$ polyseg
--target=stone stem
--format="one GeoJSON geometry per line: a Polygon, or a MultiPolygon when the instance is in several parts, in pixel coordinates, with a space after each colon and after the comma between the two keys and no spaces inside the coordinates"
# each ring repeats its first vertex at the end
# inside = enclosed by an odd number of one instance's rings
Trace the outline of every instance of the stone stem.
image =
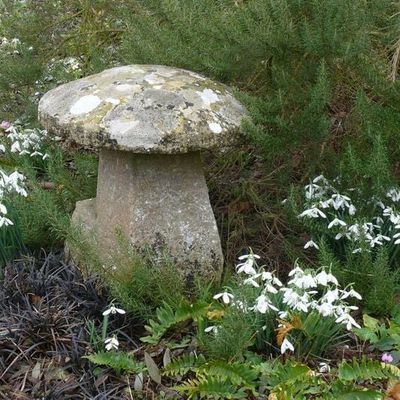
{"type": "Polygon", "coordinates": [[[223,264],[223,259],[217,227],[209,199],[208,191],[201,164],[199,152],[180,154],[134,154],[122,151],[102,150],[100,156],[96,208],[96,226],[98,242],[103,251],[108,252],[115,248],[116,236],[116,228],[120,228],[123,233],[136,248],[141,249],[147,246],[157,252],[166,249],[184,276],[190,279],[196,274],[205,275],[209,278],[220,277],[223,264]]]}

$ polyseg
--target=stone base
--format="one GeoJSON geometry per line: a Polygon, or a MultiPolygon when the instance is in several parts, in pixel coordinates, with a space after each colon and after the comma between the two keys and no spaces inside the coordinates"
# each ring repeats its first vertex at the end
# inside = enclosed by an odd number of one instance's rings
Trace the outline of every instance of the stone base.
{"type": "Polygon", "coordinates": [[[94,230],[101,255],[110,255],[116,248],[116,230],[120,229],[132,245],[139,250],[149,248],[157,254],[167,251],[184,277],[190,280],[193,276],[198,275],[211,279],[220,279],[223,265],[223,257],[216,223],[209,201],[208,191],[202,170],[199,153],[193,153],[178,155],[160,155],[132,154],[126,152],[103,150],[100,155],[97,198],[78,202],[72,218],[72,224],[82,223],[85,230],[94,230]]]}

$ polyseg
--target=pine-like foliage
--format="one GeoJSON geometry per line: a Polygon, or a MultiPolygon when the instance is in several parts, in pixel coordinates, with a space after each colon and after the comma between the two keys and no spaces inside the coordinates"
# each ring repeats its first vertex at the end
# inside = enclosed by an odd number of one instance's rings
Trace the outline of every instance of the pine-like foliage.
{"type": "Polygon", "coordinates": [[[198,71],[237,86],[246,94],[241,96],[252,116],[252,123],[246,124],[245,131],[264,153],[267,164],[275,168],[283,163],[285,167],[280,169],[282,177],[309,173],[324,168],[335,174],[341,168],[351,173],[351,180],[360,182],[366,178],[378,186],[390,178],[390,170],[400,154],[399,141],[400,102],[398,97],[397,64],[389,62],[393,50],[392,45],[398,38],[397,9],[393,2],[386,0],[375,2],[356,2],[349,0],[300,2],[296,0],[249,0],[245,1],[215,0],[135,0],[127,31],[121,38],[121,57],[124,62],[157,63],[178,66],[198,71]]]}

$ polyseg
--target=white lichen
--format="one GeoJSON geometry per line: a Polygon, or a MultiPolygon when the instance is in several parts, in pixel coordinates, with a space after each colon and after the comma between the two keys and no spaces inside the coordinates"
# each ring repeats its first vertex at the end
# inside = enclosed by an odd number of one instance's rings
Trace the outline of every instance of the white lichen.
{"type": "Polygon", "coordinates": [[[145,76],[144,79],[146,82],[152,85],[157,85],[165,83],[165,79],[164,79],[156,74],[157,73],[152,73],[145,76]]]}
{"type": "Polygon", "coordinates": [[[201,92],[196,92],[201,98],[204,104],[208,106],[214,103],[219,101],[219,98],[217,94],[211,89],[205,89],[201,92]]]}
{"type": "Polygon", "coordinates": [[[116,105],[120,104],[120,100],[118,99],[113,98],[109,97],[104,100],[108,103],[112,103],[110,104],[116,105]]]}
{"type": "Polygon", "coordinates": [[[212,122],[208,124],[209,127],[212,132],[217,134],[222,132],[222,128],[220,124],[213,122],[212,122]]]}
{"type": "Polygon", "coordinates": [[[102,101],[99,97],[92,95],[88,95],[82,97],[77,101],[70,107],[70,113],[74,115],[86,114],[92,111],[100,105],[102,101]]]}

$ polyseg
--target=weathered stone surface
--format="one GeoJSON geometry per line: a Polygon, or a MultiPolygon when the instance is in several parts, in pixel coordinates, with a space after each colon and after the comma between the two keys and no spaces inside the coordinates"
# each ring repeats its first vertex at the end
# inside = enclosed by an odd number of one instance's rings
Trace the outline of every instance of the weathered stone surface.
{"type": "Polygon", "coordinates": [[[241,119],[246,113],[244,108],[233,96],[229,88],[193,72],[163,66],[145,65],[134,65],[115,68],[62,85],[50,91],[43,96],[39,104],[39,119],[47,130],[83,146],[122,150],[138,153],[158,153],[175,154],[231,145],[236,142],[241,119]]]}
{"type": "Polygon", "coordinates": [[[209,200],[208,191],[202,170],[199,153],[193,153],[174,155],[148,155],[102,150],[100,154],[98,185],[96,201],[96,216],[97,236],[103,254],[109,254],[115,247],[115,228],[119,227],[132,244],[139,250],[148,244],[156,253],[166,249],[187,279],[197,274],[212,278],[219,277],[223,267],[223,259],[218,231],[209,200]]]}
{"type": "Polygon", "coordinates": [[[139,251],[147,247],[152,248],[156,253],[167,250],[184,277],[188,279],[198,274],[210,278],[218,278],[222,272],[223,259],[219,236],[200,162],[199,150],[228,146],[236,142],[241,120],[247,113],[227,87],[193,72],[161,66],[144,65],[115,68],[66,84],[52,90],[43,96],[39,104],[39,119],[48,131],[63,136],[67,141],[88,147],[100,149],[100,157],[97,194],[97,198],[78,202],[72,220],[73,225],[82,223],[87,231],[95,233],[99,251],[102,257],[108,257],[116,247],[116,229],[121,231],[139,251]]]}

